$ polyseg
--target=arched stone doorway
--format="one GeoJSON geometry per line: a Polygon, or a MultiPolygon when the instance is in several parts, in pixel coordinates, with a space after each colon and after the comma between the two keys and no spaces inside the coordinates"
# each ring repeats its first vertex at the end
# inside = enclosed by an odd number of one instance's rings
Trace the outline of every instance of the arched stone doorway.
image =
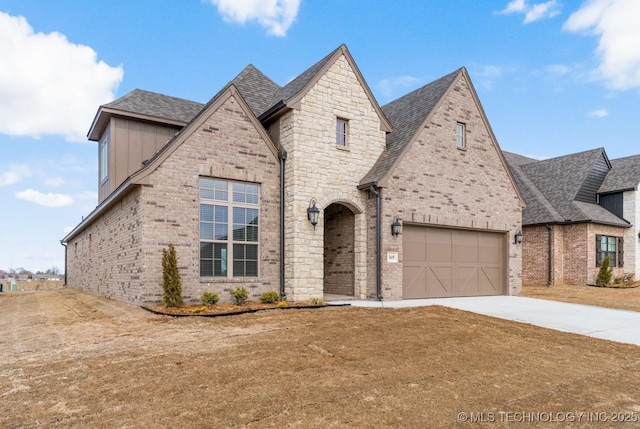
{"type": "Polygon", "coordinates": [[[324,209],[324,271],[323,290],[325,294],[355,296],[355,214],[348,206],[338,203],[332,203],[324,209]]]}

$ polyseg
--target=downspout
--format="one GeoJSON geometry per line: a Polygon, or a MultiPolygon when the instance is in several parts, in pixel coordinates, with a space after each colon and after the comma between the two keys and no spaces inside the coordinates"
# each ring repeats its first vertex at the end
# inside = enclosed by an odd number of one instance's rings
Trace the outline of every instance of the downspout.
{"type": "Polygon", "coordinates": [[[60,239],[60,243],[65,249],[65,253],[64,272],[64,282],[63,286],[66,287],[67,285],[67,246],[62,239],[61,241],[60,239]]]}
{"type": "Polygon", "coordinates": [[[287,153],[284,149],[279,152],[278,156],[280,161],[280,295],[283,299],[286,295],[285,290],[285,237],[285,222],[284,218],[285,210],[285,187],[284,183],[285,167],[285,161],[287,157],[287,153]]]}
{"type": "Polygon", "coordinates": [[[381,198],[380,193],[376,191],[374,185],[370,185],[370,192],[376,196],[376,295],[378,300],[383,301],[383,298],[381,288],[381,265],[380,261],[381,247],[381,198]]]}
{"type": "Polygon", "coordinates": [[[546,226],[548,231],[548,285],[551,286],[553,282],[552,269],[552,243],[553,231],[551,227],[547,224],[546,226]]]}

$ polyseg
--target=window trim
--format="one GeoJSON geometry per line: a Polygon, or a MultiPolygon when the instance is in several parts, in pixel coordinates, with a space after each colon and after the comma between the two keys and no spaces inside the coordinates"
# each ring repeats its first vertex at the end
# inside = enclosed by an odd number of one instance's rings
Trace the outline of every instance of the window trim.
{"type": "Polygon", "coordinates": [[[610,256],[610,267],[624,267],[624,237],[612,236],[601,234],[596,234],[596,267],[600,267],[602,262],[606,256],[610,256]],[[611,245],[615,246],[613,250],[602,250],[603,238],[604,238],[606,242],[605,245],[609,248],[611,245]]]}
{"type": "Polygon", "coordinates": [[[260,185],[256,183],[243,182],[211,177],[200,176],[198,184],[199,200],[199,274],[201,279],[219,280],[257,279],[260,275],[260,185]],[[224,207],[226,211],[226,234],[224,239],[216,239],[216,226],[224,222],[216,222],[216,207],[224,207]],[[248,229],[247,210],[256,210],[255,216],[252,220],[256,221],[255,228],[255,241],[247,238],[248,229]],[[216,245],[220,245],[222,259],[219,258],[222,271],[226,271],[224,275],[216,275],[215,263],[216,245]],[[204,205],[213,207],[213,220],[202,221],[202,209],[204,205]],[[212,243],[212,258],[202,258],[202,243],[212,243]],[[203,223],[212,223],[212,238],[202,238],[202,229],[203,223]],[[235,240],[234,226],[244,225],[244,239],[235,240]],[[244,209],[244,223],[236,223],[234,217],[235,209],[244,209]],[[203,275],[203,261],[212,261],[211,275],[203,275]],[[256,259],[247,259],[247,246],[255,246],[256,259]],[[255,262],[255,275],[246,275],[248,261],[255,262]],[[242,263],[244,267],[244,275],[238,275],[234,270],[235,263],[242,263]],[[242,259],[237,259],[234,250],[239,245],[243,246],[243,255],[242,259]],[[213,188],[203,188],[204,180],[211,180],[213,188]],[[211,198],[203,197],[203,189],[211,191],[211,198]],[[224,182],[226,190],[219,187],[224,182]],[[241,190],[235,185],[243,185],[241,190]]]}
{"type": "Polygon", "coordinates": [[[336,126],[335,143],[336,147],[341,148],[347,148],[349,145],[349,141],[348,137],[349,131],[349,120],[345,118],[340,117],[336,117],[336,126]],[[344,124],[344,130],[341,130],[340,124],[344,124]]]}
{"type": "Polygon", "coordinates": [[[109,178],[109,129],[107,128],[104,133],[100,140],[99,147],[99,177],[101,185],[105,183],[109,178]]]}
{"type": "Polygon", "coordinates": [[[462,150],[466,149],[467,147],[466,136],[467,132],[466,128],[466,124],[461,122],[456,122],[456,148],[462,150]]]}

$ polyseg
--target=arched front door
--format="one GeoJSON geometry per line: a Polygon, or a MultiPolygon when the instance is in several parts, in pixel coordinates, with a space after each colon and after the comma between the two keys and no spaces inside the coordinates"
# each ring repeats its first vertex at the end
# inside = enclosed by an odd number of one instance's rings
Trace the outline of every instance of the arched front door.
{"type": "Polygon", "coordinates": [[[355,284],[355,259],[354,255],[355,229],[355,213],[348,207],[339,203],[333,203],[324,209],[324,279],[323,288],[325,294],[354,296],[355,284]]]}

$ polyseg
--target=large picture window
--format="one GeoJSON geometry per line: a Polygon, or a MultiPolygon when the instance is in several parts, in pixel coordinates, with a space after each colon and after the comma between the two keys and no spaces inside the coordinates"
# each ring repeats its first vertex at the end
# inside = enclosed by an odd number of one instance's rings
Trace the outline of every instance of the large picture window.
{"type": "Polygon", "coordinates": [[[210,178],[200,178],[200,277],[258,277],[259,205],[259,186],[255,184],[235,182],[210,178]]]}
{"type": "Polygon", "coordinates": [[[619,237],[602,235],[596,235],[596,266],[600,266],[605,257],[609,256],[609,266],[614,267],[622,267],[624,259],[623,256],[623,238],[619,237]]]}

